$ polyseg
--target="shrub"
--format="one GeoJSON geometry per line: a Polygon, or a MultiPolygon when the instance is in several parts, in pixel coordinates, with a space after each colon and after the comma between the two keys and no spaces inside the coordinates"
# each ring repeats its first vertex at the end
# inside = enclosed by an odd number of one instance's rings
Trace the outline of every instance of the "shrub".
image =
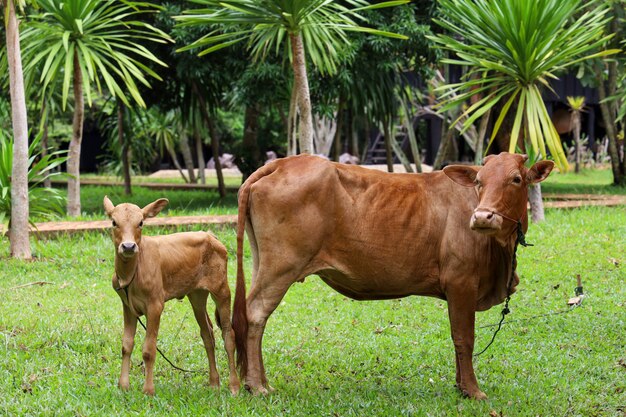
{"type": "MultiPolygon", "coordinates": [[[[66,151],[58,151],[42,156],[39,150],[39,145],[41,141],[41,135],[38,135],[31,143],[28,150],[29,160],[28,178],[29,182],[29,220],[32,225],[35,218],[42,218],[47,219],[56,217],[64,213],[65,197],[56,189],[42,187],[43,181],[54,176],[60,175],[60,172],[52,172],[67,160],[66,151]]],[[[13,158],[13,139],[6,132],[0,132],[0,223],[6,231],[10,222],[11,210],[11,178],[13,158]]]]}

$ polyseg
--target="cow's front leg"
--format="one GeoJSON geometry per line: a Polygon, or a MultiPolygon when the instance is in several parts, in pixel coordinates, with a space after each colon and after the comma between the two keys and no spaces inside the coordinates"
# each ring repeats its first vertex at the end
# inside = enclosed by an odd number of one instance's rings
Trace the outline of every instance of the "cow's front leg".
{"type": "Polygon", "coordinates": [[[156,347],[160,318],[163,308],[163,302],[155,301],[151,301],[148,305],[146,317],[147,321],[146,326],[146,337],[144,343],[142,355],[145,367],[145,381],[143,389],[143,392],[148,395],[154,395],[155,391],[153,380],[153,373],[156,354],[156,347]]]}
{"type": "Polygon", "coordinates": [[[451,329],[451,334],[455,349],[456,363],[456,379],[458,387],[464,395],[474,399],[482,400],[488,397],[479,389],[473,366],[474,333],[475,321],[475,312],[476,298],[474,294],[468,294],[468,288],[467,288],[449,291],[447,295],[448,301],[448,307],[451,329]]]}
{"type": "Polygon", "coordinates": [[[137,317],[131,313],[130,309],[123,303],[123,312],[124,328],[122,342],[122,363],[121,372],[118,384],[119,388],[123,390],[129,390],[129,375],[131,360],[131,356],[134,346],[134,340],[136,332],[137,317]]]}

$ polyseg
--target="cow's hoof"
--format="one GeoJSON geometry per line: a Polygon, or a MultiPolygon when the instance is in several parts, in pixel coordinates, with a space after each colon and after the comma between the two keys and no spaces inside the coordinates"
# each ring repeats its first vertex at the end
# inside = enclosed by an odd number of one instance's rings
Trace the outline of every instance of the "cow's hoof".
{"type": "Polygon", "coordinates": [[[240,389],[239,384],[235,385],[230,385],[229,388],[230,391],[233,396],[239,395],[238,394],[240,389]]]}
{"type": "Polygon", "coordinates": [[[123,391],[128,391],[130,387],[128,382],[119,382],[118,385],[119,389],[123,391]]]}
{"type": "Polygon", "coordinates": [[[154,386],[144,386],[143,391],[144,394],[150,396],[154,396],[155,394],[155,390],[154,386]]]}
{"type": "Polygon", "coordinates": [[[209,388],[215,390],[219,390],[220,386],[220,382],[219,379],[217,380],[213,380],[209,381],[209,388]]]}
{"type": "Polygon", "coordinates": [[[469,391],[470,390],[462,390],[463,396],[476,400],[487,400],[487,395],[483,392],[478,389],[477,389],[469,391]]]}
{"type": "Polygon", "coordinates": [[[269,394],[269,392],[266,388],[261,385],[254,385],[246,384],[245,387],[251,394],[255,396],[262,395],[264,396],[269,394]]]}

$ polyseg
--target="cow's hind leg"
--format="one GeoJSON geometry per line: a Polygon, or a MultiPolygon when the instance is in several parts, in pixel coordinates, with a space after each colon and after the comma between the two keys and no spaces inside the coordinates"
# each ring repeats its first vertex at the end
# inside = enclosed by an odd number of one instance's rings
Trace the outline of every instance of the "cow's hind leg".
{"type": "Polygon", "coordinates": [[[270,278],[260,270],[247,298],[248,329],[247,348],[248,367],[246,375],[245,386],[254,394],[266,394],[272,389],[268,383],[262,357],[262,340],[267,320],[278,305],[294,280],[287,275],[275,275],[270,278]]]}
{"type": "Polygon", "coordinates": [[[450,317],[451,333],[455,349],[456,363],[457,367],[456,372],[457,385],[463,395],[476,399],[486,399],[487,397],[479,388],[473,367],[474,332],[475,322],[475,302],[470,302],[476,298],[471,294],[468,294],[467,288],[451,288],[447,293],[449,317],[450,317]]]}
{"type": "Polygon", "coordinates": [[[229,388],[233,396],[239,392],[240,382],[237,373],[235,358],[235,335],[232,327],[230,314],[230,292],[227,281],[224,281],[222,287],[216,291],[212,292],[211,295],[216,305],[216,317],[219,322],[221,329],[228,360],[229,370],[229,388]]]}
{"type": "Polygon", "coordinates": [[[209,363],[209,385],[215,388],[219,387],[219,377],[216,366],[215,353],[215,342],[212,324],[208,316],[206,309],[206,304],[208,296],[208,291],[204,290],[199,290],[188,294],[188,298],[193,308],[195,318],[200,328],[201,337],[205,348],[209,363]]]}

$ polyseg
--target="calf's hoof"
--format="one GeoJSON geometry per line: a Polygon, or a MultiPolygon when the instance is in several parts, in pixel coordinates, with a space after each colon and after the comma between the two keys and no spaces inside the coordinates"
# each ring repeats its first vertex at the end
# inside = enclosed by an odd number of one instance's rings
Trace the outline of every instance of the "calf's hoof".
{"type": "Polygon", "coordinates": [[[234,396],[238,395],[240,388],[239,384],[238,383],[235,385],[231,384],[229,387],[229,389],[232,395],[234,396]]]}
{"type": "Polygon", "coordinates": [[[150,396],[154,396],[155,394],[155,390],[154,386],[144,386],[143,391],[144,394],[150,396]]]}
{"type": "Polygon", "coordinates": [[[118,384],[118,388],[123,391],[128,391],[130,387],[128,381],[124,382],[125,381],[119,381],[118,384]]]}

